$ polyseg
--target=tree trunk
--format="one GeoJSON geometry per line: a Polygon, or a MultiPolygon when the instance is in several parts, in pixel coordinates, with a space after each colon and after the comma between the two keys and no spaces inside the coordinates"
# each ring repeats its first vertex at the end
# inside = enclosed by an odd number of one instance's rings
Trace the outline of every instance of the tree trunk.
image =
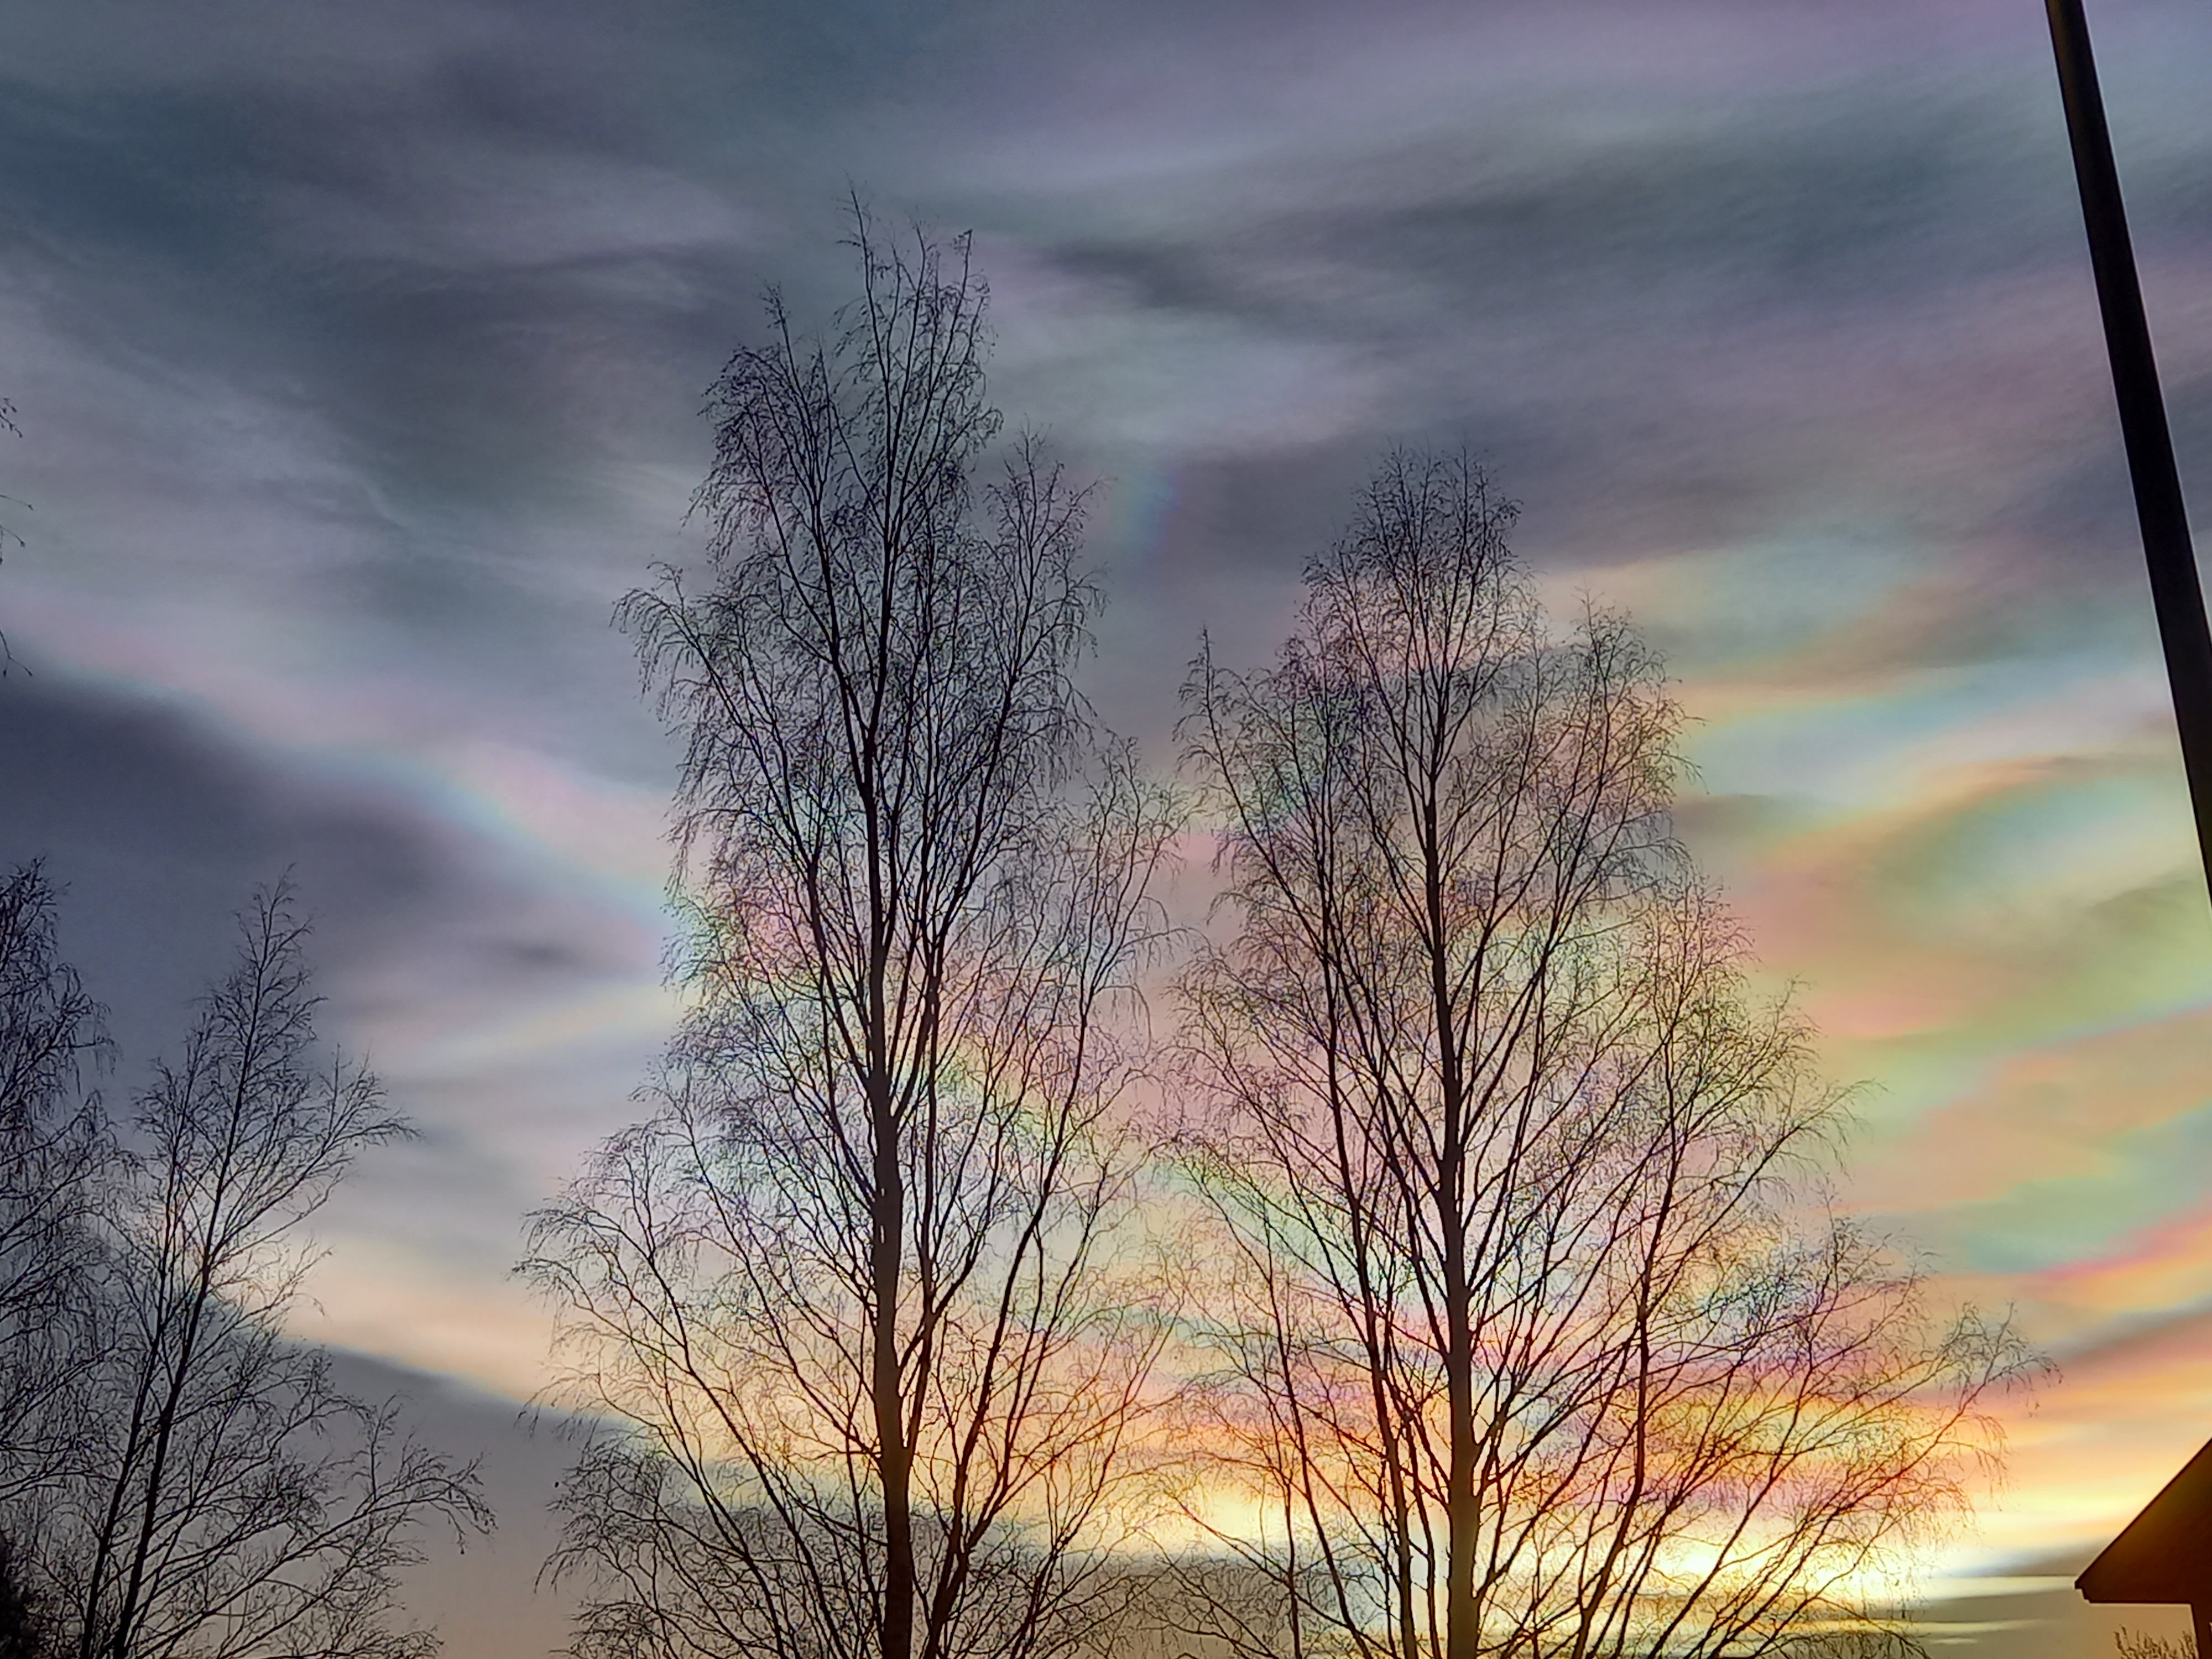
{"type": "Polygon", "coordinates": [[[1447,1217],[1444,1272],[1447,1320],[1446,1378],[1449,1425],[1447,1516],[1449,1531],[1446,1606],[1446,1659],[1476,1659],[1478,1631],[1474,1590],[1474,1563],[1479,1522],[1476,1498],[1473,1345],[1464,1237],[1455,1224],[1459,1206],[1456,1192],[1447,1192],[1446,1200],[1454,1213],[1447,1217]]]}
{"type": "Polygon", "coordinates": [[[904,1206],[898,1132],[888,1079],[879,1073],[871,1085],[875,1150],[875,1189],[871,1277],[875,1304],[871,1382],[884,1514],[885,1553],[882,1637],[882,1659],[911,1659],[916,1581],[911,1517],[911,1449],[907,1444],[898,1347],[898,1304],[904,1206]]]}
{"type": "Polygon", "coordinates": [[[1474,1567],[1479,1522],[1476,1493],[1472,1292],[1467,1257],[1466,1189],[1469,1138],[1466,1083],[1455,1042],[1444,905],[1445,872],[1434,794],[1421,803],[1425,919],[1443,1117],[1437,1205],[1443,1245],[1447,1346],[1445,1362],[1449,1428],[1447,1482],[1448,1555],[1446,1595],[1445,1659],[1475,1659],[1479,1644],[1474,1567]]]}

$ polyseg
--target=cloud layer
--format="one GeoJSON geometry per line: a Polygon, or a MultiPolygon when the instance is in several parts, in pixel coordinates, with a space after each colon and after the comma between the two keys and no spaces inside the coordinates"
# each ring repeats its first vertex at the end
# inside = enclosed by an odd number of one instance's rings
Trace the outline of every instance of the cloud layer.
{"type": "MultiPolygon", "coordinates": [[[[428,1132],[329,1217],[325,1334],[402,1363],[520,1394],[536,1375],[544,1323],[505,1277],[520,1215],[610,1129],[665,1027],[659,833],[672,763],[608,612],[651,563],[695,550],[684,511],[707,458],[698,400],[772,280],[810,317],[840,297],[839,198],[855,185],[887,213],[974,230],[999,330],[994,391],[1103,488],[1092,528],[1113,595],[1093,678],[1101,708],[1164,760],[1181,668],[1203,626],[1231,659],[1269,652],[1353,484],[1391,441],[1468,442],[1525,505],[1521,544],[1552,592],[1628,608],[1669,653],[1703,778],[1682,826],[1744,914],[1775,985],[1795,981],[1838,1076],[1869,1080],[1846,1199],[1926,1244],[1959,1292],[2010,1304],[2068,1374],[2017,1426],[2010,1494],[1964,1566],[2086,1554],[2212,1428],[2212,921],[2194,859],[2044,36],[2032,13],[1993,1],[1328,5],[804,5],[371,3],[331,9],[226,0],[183,12],[92,3],[17,21],[0,100],[0,380],[25,434],[0,443],[0,489],[27,543],[0,568],[0,625],[33,678],[0,682],[0,857],[46,848],[73,889],[70,939],[141,1054],[166,1039],[247,887],[289,864],[320,914],[332,1030],[369,1054],[428,1132]]],[[[2187,488],[2212,501],[2212,16],[2176,0],[2113,0],[2094,17],[2187,488]]]]}

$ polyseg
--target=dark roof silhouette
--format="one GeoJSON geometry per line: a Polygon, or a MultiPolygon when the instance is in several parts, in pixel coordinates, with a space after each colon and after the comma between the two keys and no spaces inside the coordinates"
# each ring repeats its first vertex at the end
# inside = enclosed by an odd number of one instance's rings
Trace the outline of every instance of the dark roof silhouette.
{"type": "Polygon", "coordinates": [[[2212,1604],[2212,1443],[2207,1443],[2075,1580],[2077,1588],[2090,1602],[2212,1604]]]}

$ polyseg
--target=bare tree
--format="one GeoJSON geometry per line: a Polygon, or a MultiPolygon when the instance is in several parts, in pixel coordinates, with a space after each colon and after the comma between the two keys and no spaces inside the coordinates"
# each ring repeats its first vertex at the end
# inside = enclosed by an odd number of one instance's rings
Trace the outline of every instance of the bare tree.
{"type": "Polygon", "coordinates": [[[6,1533],[0,1533],[0,1659],[52,1659],[54,1650],[45,1607],[26,1579],[21,1552],[6,1533]]]}
{"type": "Polygon", "coordinates": [[[1022,1656],[1066,1651],[1095,1632],[1125,1582],[1103,1559],[1160,1332],[1154,1292],[1125,1249],[1133,1169],[1113,1120],[1136,1059],[1115,1009],[1155,931],[1147,890],[1170,822],[1127,751],[1095,738],[1071,680],[1096,598],[1078,562],[1083,498],[1024,441],[980,491],[975,477],[1000,422],[983,397],[985,284],[969,269],[967,241],[888,240],[855,209],[860,294],[824,339],[800,338],[772,293],[766,344],[738,352],[716,386],[717,460],[698,500],[715,527],[711,586],[695,594],[673,573],[623,605],[666,714],[688,742],[680,790],[679,878],[693,896],[691,946],[681,973],[697,1009],[672,1053],[653,1121],[616,1139],[537,1227],[528,1269],[563,1308],[569,1401],[614,1417],[629,1432],[592,1449],[567,1487],[561,1570],[591,1582],[577,1651],[729,1656],[1022,1656]]]}
{"type": "Polygon", "coordinates": [[[1468,459],[1398,455],[1363,493],[1352,532],[1310,568],[1302,623],[1275,668],[1245,678],[1201,658],[1187,690],[1187,740],[1223,823],[1234,938],[1204,954],[1186,979],[1193,1078],[1203,1101],[1187,1138],[1187,1164],[1218,1223],[1210,1495],[1217,1558],[1185,1583],[1192,1630],[1249,1655],[1747,1656],[1894,1635],[1879,1615],[1918,1540],[1959,1510],[1989,1431],[1977,1404],[2025,1364],[2011,1333],[1971,1316],[1931,1328],[1915,1272],[1807,1199],[1840,1104],[1814,1078],[1802,1025],[1745,995],[1742,942],[1673,838],[1668,811],[1680,769],[1659,666],[1622,622],[1595,613],[1555,638],[1507,546],[1514,513],[1468,459]]]}
{"type": "Polygon", "coordinates": [[[2185,1638],[2167,1638],[2127,1630],[2115,1633],[2115,1646],[2122,1659],[2198,1659],[2194,1642],[2185,1638]]]}
{"type": "Polygon", "coordinates": [[[106,1054],[102,1012],[59,952],[56,933],[56,894],[40,862],[33,861],[0,880],[0,1530],[28,1534],[63,1474],[81,1430],[88,1376],[98,1364],[96,1334],[88,1315],[103,1267],[95,1212],[114,1161],[96,1096],[81,1091],[82,1069],[106,1054]]]}
{"type": "Polygon", "coordinates": [[[208,997],[181,1056],[138,1099],[127,1165],[108,1193],[99,1364],[77,1426],[73,1477],[46,1513],[35,1550],[46,1599],[76,1659],[395,1659],[434,1650],[432,1636],[392,1626],[397,1572],[420,1559],[414,1535],[422,1525],[489,1526],[473,1472],[403,1437],[393,1402],[372,1406],[340,1390],[324,1352],[289,1340],[282,1327],[307,1266],[298,1233],[362,1151],[405,1132],[371,1074],[337,1060],[319,1071],[303,924],[281,884],[244,918],[238,966],[208,997]]]}

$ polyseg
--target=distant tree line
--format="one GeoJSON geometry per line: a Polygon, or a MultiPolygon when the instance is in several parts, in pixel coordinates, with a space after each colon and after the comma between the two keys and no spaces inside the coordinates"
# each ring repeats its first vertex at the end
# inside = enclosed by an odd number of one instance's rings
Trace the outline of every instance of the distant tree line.
{"type": "Polygon", "coordinates": [[[2033,1368],[2006,1323],[1930,1308],[1919,1269],[1822,1200],[1844,1097],[1817,1077],[1803,1021],[1749,988],[1747,943],[1671,830],[1682,726],[1657,659],[1620,617],[1549,617],[1509,545],[1515,510],[1464,455],[1393,454],[1357,499],[1346,534],[1307,566],[1304,606],[1273,665],[1239,670],[1202,644],[1184,691],[1185,793],[1153,784],[1075,689],[1098,592],[1080,557],[1084,499],[1030,435],[1006,444],[983,386],[988,293],[964,242],[890,236],[855,211],[858,295],[818,336],[770,295],[763,339],[734,356],[715,389],[716,459],[696,503],[714,533],[704,573],[668,571],[622,608],[684,755],[675,836],[689,1012],[638,1125],[611,1139],[534,1226],[527,1270],[560,1310],[558,1397],[603,1424],[562,1486],[556,1577],[580,1588],[579,1659],[1009,1659],[1136,1651],[1296,1659],[1651,1658],[1911,1650],[1903,1607],[1920,1550],[1963,1513],[1996,1443],[1991,1399],[2033,1368]],[[1178,836],[1215,848],[1215,918],[1170,975],[1162,872],[1178,836]],[[1152,1041],[1146,993],[1171,1013],[1152,1041]]]}
{"type": "Polygon", "coordinates": [[[234,965],[202,1000],[192,1027],[121,1116],[111,1116],[92,1084],[110,1060],[101,1010],[58,950],[55,887],[35,861],[0,878],[0,1659],[419,1659],[436,1641],[399,1619],[398,1574],[416,1559],[424,1528],[465,1533],[490,1525],[474,1471],[416,1443],[401,1428],[398,1402],[359,1400],[339,1388],[326,1353],[286,1334],[308,1263],[298,1231],[363,1152],[408,1132],[371,1073],[320,1048],[305,949],[307,930],[287,885],[263,892],[241,920],[234,965]]]}

